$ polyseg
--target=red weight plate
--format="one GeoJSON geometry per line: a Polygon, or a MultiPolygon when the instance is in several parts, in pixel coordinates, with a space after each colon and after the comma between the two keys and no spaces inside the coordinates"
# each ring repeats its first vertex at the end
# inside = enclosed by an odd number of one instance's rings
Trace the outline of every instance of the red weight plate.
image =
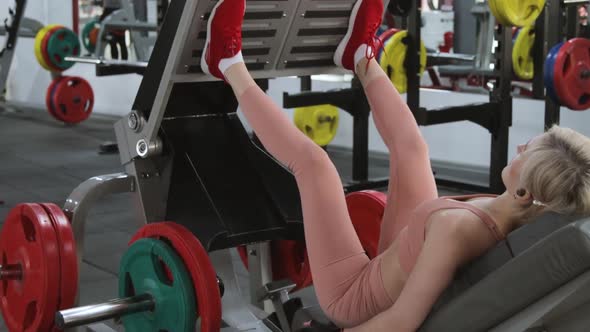
{"type": "Polygon", "coordinates": [[[310,286],[313,282],[305,243],[300,241],[284,240],[274,241],[272,245],[272,256],[273,278],[275,280],[279,280],[287,278],[294,282],[296,286],[293,291],[295,291],[310,286]]]}
{"type": "Polygon", "coordinates": [[[68,309],[74,306],[78,288],[78,273],[76,245],[72,228],[67,217],[66,217],[61,208],[54,204],[48,203],[41,205],[45,210],[53,223],[56,233],[59,245],[59,254],[61,273],[61,296],[59,306],[59,310],[68,309]]]}
{"type": "Polygon", "coordinates": [[[54,92],[57,85],[64,77],[63,76],[59,76],[54,79],[53,80],[50,84],[47,90],[46,97],[46,106],[49,113],[55,118],[61,121],[62,121],[55,112],[55,108],[52,102],[54,92]]]}
{"type": "Polygon", "coordinates": [[[381,223],[387,199],[386,194],[374,191],[359,191],[347,195],[346,200],[350,217],[359,238],[367,254],[371,259],[377,256],[380,233],[381,223]]]}
{"type": "Polygon", "coordinates": [[[197,307],[197,314],[201,319],[200,331],[205,332],[219,332],[221,323],[221,298],[216,273],[205,249],[196,237],[187,229],[181,225],[170,222],[164,222],[149,224],[140,229],[130,241],[129,245],[142,238],[146,238],[165,239],[175,249],[177,253],[183,260],[192,277],[196,295],[197,307]]]}
{"type": "Polygon", "coordinates": [[[58,118],[67,123],[74,124],[79,123],[87,119],[92,112],[94,103],[94,96],[92,88],[86,80],[80,77],[64,77],[55,88],[55,92],[53,95],[53,104],[55,107],[55,112],[58,118]]]}
{"type": "MultiPolygon", "coordinates": [[[[271,241],[271,259],[273,280],[289,279],[296,284],[294,291],[310,286],[313,283],[305,244],[299,241],[283,240],[271,241]]],[[[248,270],[248,256],[246,246],[240,246],[236,248],[243,264],[248,270]]]]}
{"type": "Polygon", "coordinates": [[[53,33],[60,29],[64,28],[64,26],[58,25],[59,26],[55,26],[47,32],[43,38],[42,43],[42,47],[41,47],[43,58],[45,62],[53,71],[58,72],[62,72],[63,70],[53,64],[47,51],[48,51],[48,43],[50,38],[53,33]]]}
{"type": "Polygon", "coordinates": [[[248,259],[247,248],[244,244],[244,246],[240,246],[236,248],[241,259],[246,269],[248,269],[248,259]]]}
{"type": "Polygon", "coordinates": [[[2,228],[0,235],[0,250],[2,266],[18,265],[23,270],[21,279],[2,280],[0,290],[0,305],[6,326],[11,331],[21,331],[26,332],[47,331],[52,328],[58,304],[60,276],[58,242],[53,225],[44,209],[39,204],[20,204],[11,210],[2,228]]]}
{"type": "Polygon", "coordinates": [[[554,66],[554,87],[561,102],[569,108],[573,110],[585,110],[590,108],[590,40],[583,38],[575,38],[564,43],[557,55],[554,66]]]}

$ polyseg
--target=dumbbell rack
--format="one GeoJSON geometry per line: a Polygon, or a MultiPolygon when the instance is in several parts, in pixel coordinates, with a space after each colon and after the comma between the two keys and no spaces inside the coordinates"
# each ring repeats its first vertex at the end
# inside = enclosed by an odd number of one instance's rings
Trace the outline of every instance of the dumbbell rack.
{"type": "Polygon", "coordinates": [[[490,95],[490,102],[481,104],[472,104],[428,110],[420,106],[420,94],[419,55],[418,42],[421,38],[421,9],[417,1],[412,1],[412,8],[404,23],[408,30],[407,45],[407,53],[405,65],[408,82],[407,103],[414,115],[419,125],[426,126],[468,120],[485,128],[491,133],[491,159],[489,177],[489,187],[485,187],[436,177],[438,184],[454,188],[483,192],[500,193],[505,190],[501,175],[502,170],[508,163],[508,147],[509,129],[512,124],[512,98],[511,94],[512,64],[511,56],[512,46],[512,34],[510,30],[501,26],[496,31],[496,38],[498,42],[496,53],[495,73],[496,83],[490,95]]]}
{"type": "Polygon", "coordinates": [[[576,5],[585,4],[589,5],[587,0],[547,0],[545,8],[535,25],[535,41],[532,52],[535,63],[535,75],[533,79],[533,98],[545,100],[545,130],[549,129],[552,125],[560,123],[560,112],[561,106],[555,103],[550,97],[545,94],[545,89],[543,73],[544,73],[544,63],[551,48],[565,38],[570,39],[575,37],[576,30],[578,23],[576,5]]]}

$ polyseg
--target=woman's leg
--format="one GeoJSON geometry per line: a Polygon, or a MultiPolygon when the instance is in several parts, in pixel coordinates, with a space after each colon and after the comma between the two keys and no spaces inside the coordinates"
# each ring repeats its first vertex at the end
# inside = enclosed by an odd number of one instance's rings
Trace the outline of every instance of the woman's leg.
{"type": "MultiPolygon", "coordinates": [[[[267,150],[278,160],[292,170],[299,189],[302,205],[307,249],[316,292],[322,307],[333,320],[343,326],[352,326],[367,320],[393,304],[385,294],[380,272],[380,258],[370,262],[363,249],[350,220],[340,177],[325,151],[315,144],[295,127],[286,115],[255,83],[242,60],[241,49],[241,27],[245,0],[225,0],[219,2],[210,17],[205,56],[201,62],[204,72],[226,80],[232,87],[246,118],[267,150]]],[[[382,4],[381,0],[361,1],[362,2],[382,4]]]]}
{"type": "Polygon", "coordinates": [[[409,108],[381,68],[374,59],[369,60],[365,59],[358,64],[357,73],[362,83],[372,109],[372,113],[375,124],[390,153],[390,175],[388,191],[388,201],[382,221],[379,246],[379,254],[388,248],[400,232],[411,219],[412,212],[420,203],[437,198],[437,190],[431,167],[427,145],[409,108]]]}

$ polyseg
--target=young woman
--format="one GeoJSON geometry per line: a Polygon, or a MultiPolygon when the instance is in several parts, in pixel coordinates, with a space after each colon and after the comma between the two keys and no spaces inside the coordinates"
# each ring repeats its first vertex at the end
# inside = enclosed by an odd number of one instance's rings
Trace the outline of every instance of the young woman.
{"type": "Polygon", "coordinates": [[[245,116],[267,150],[294,173],[300,193],[304,220],[306,243],[317,296],[324,311],[337,325],[349,331],[415,331],[421,324],[440,294],[451,281],[457,268],[492,248],[510,232],[548,210],[566,213],[587,214],[590,210],[590,140],[571,130],[557,127],[519,147],[517,156],[504,170],[502,175],[507,191],[499,196],[481,195],[438,199],[426,144],[409,109],[374,59],[375,50],[374,35],[381,22],[383,11],[383,0],[358,0],[353,9],[347,34],[337,49],[334,58],[336,65],[352,70],[359,76],[371,105],[376,126],[390,153],[390,182],[388,190],[388,203],[383,217],[378,257],[370,261],[365,254],[349,218],[342,183],[334,166],[324,150],[317,146],[295,127],[280,108],[255,84],[244,63],[241,52],[241,30],[246,0],[219,0],[209,20],[205,54],[201,64],[206,73],[224,80],[231,85],[245,116]]]}

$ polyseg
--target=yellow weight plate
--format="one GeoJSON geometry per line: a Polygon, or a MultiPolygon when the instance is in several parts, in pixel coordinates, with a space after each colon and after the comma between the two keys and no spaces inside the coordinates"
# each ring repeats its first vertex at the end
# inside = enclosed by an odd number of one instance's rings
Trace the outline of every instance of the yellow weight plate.
{"type": "Polygon", "coordinates": [[[512,53],[513,68],[516,75],[523,80],[531,80],[534,75],[534,60],[531,53],[532,48],[535,41],[535,34],[534,27],[529,26],[521,29],[519,32],[514,45],[512,53]]]}
{"type": "Polygon", "coordinates": [[[500,23],[506,25],[522,27],[533,25],[536,20],[543,10],[545,4],[545,0],[490,0],[490,8],[500,23]]]}
{"type": "Polygon", "coordinates": [[[52,24],[54,25],[48,25],[44,27],[36,34],[34,46],[34,50],[36,58],[40,65],[45,69],[49,71],[52,71],[52,69],[46,62],[43,56],[42,44],[44,38],[49,31],[55,27],[62,26],[57,24],[52,24]]]}
{"type": "MultiPolygon", "coordinates": [[[[407,77],[404,64],[406,57],[407,47],[402,40],[407,36],[407,31],[401,31],[396,33],[385,46],[384,53],[382,57],[381,66],[387,74],[399,93],[403,94],[403,93],[407,92],[407,77]]],[[[420,62],[419,75],[421,76],[425,70],[427,59],[427,54],[425,46],[422,41],[420,44],[420,62]]]]}
{"type": "Polygon", "coordinates": [[[503,15],[504,12],[499,10],[498,8],[499,4],[497,3],[501,0],[489,0],[489,3],[490,9],[495,18],[498,23],[504,25],[504,26],[508,26],[510,25],[506,19],[503,15]]]}
{"type": "Polygon", "coordinates": [[[326,146],[333,140],[336,135],[339,123],[339,109],[331,105],[317,105],[319,106],[314,106],[298,108],[295,109],[294,118],[295,125],[307,136],[320,146],[326,146]]]}
{"type": "Polygon", "coordinates": [[[389,62],[387,54],[388,54],[388,50],[390,49],[392,41],[394,36],[400,32],[396,32],[394,35],[389,38],[388,37],[383,45],[383,49],[381,53],[381,55],[379,59],[379,63],[384,72],[388,73],[388,76],[391,69],[392,68],[388,68],[389,62]]]}

